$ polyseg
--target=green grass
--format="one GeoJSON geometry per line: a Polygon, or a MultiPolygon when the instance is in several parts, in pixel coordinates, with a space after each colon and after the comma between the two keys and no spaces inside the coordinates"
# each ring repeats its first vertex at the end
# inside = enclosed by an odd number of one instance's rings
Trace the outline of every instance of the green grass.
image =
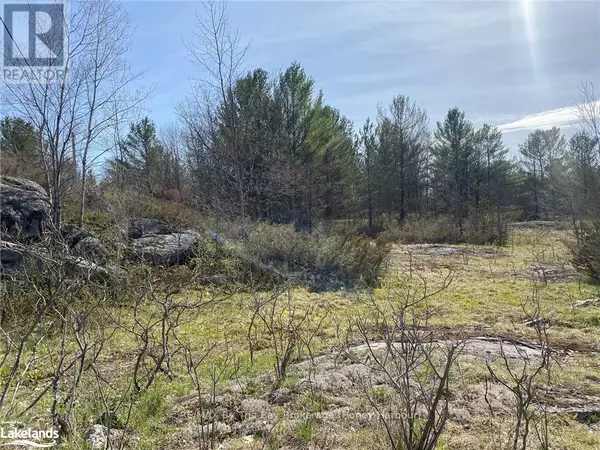
{"type": "MultiPolygon", "coordinates": [[[[525,229],[515,231],[500,256],[470,254],[466,256],[436,256],[420,253],[415,246],[395,246],[381,285],[371,293],[379,304],[384,305],[386,299],[400,296],[407,285],[421,289],[424,281],[431,291],[440,286],[450,271],[454,276],[447,289],[428,299],[428,307],[434,312],[427,324],[452,336],[492,335],[527,340],[535,338],[535,331],[522,323],[535,287],[540,299],[542,316],[550,321],[549,337],[552,345],[562,352],[560,362],[554,366],[552,383],[556,386],[586,395],[600,395],[600,364],[590,350],[600,348],[600,307],[574,308],[572,302],[598,296],[600,287],[584,278],[552,283],[535,283],[523,275],[529,268],[538,266],[555,267],[568,261],[569,255],[564,242],[570,237],[566,231],[525,229]]],[[[177,332],[179,340],[188,344],[197,357],[215,346],[199,369],[201,381],[207,384],[215,367],[226,364],[235,365],[236,370],[228,372],[223,379],[245,379],[243,395],[258,397],[266,394],[274,379],[275,357],[271,341],[264,329],[257,329],[255,358],[250,362],[247,335],[252,313],[250,292],[242,292],[200,310],[197,319],[181,327],[177,332]]],[[[130,426],[136,430],[137,449],[164,448],[169,437],[181,432],[167,419],[176,399],[193,391],[181,352],[174,357],[175,374],[172,380],[160,373],[153,386],[139,398],[131,411],[130,426]]],[[[360,291],[315,293],[296,286],[291,292],[294,308],[301,312],[316,304],[316,316],[325,318],[320,332],[313,342],[313,353],[324,352],[339,342],[338,332],[357,316],[370,313],[369,292],[360,291]]],[[[384,431],[354,427],[351,423],[332,430],[331,425],[312,422],[301,422],[290,432],[277,427],[270,439],[279,446],[290,445],[300,447],[322,445],[328,448],[385,448],[384,431]]],[[[97,363],[98,368],[110,385],[106,390],[108,403],[117,403],[131,394],[130,377],[137,342],[121,328],[112,335],[97,363]]],[[[491,449],[495,439],[485,421],[486,408],[465,404],[465,415],[451,418],[440,449],[491,449]]],[[[552,418],[552,434],[558,447],[577,450],[600,448],[600,434],[568,417],[557,416],[552,418]]],[[[88,373],[83,382],[77,407],[76,436],[66,448],[84,448],[80,438],[88,425],[103,412],[104,405],[98,398],[98,382],[88,373]]],[[[48,356],[57,347],[60,335],[40,343],[37,349],[38,358],[32,364],[20,393],[23,402],[35,396],[49,380],[48,356]]],[[[488,374],[484,363],[467,358],[461,361],[463,383],[478,393],[488,374]]],[[[327,408],[327,400],[317,393],[315,397],[304,397],[294,407],[316,412],[327,408]]],[[[51,399],[47,396],[24,419],[33,420],[49,410],[51,399]]],[[[110,314],[128,321],[132,313],[126,308],[114,308],[110,314]]],[[[256,442],[240,444],[240,448],[260,448],[263,442],[257,438],[256,442]]],[[[0,382],[8,376],[6,366],[0,368],[0,382]]],[[[127,410],[118,409],[120,421],[126,420],[127,410]]],[[[307,351],[301,347],[294,356],[305,358],[307,351]]],[[[497,425],[508,430],[510,421],[503,419],[497,425]]],[[[291,378],[285,382],[292,388],[297,380],[291,378]]],[[[457,246],[470,249],[477,247],[457,246]]]]}

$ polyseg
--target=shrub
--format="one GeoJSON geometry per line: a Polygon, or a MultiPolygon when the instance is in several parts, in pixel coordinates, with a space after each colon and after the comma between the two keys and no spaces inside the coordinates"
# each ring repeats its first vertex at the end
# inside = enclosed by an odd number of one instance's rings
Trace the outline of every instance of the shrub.
{"type": "Polygon", "coordinates": [[[408,244],[452,244],[465,243],[477,245],[493,244],[502,245],[507,242],[507,223],[504,219],[499,222],[490,215],[477,215],[464,223],[462,232],[449,216],[433,216],[418,218],[411,218],[398,225],[394,218],[383,221],[384,234],[387,239],[408,244]]]}
{"type": "Polygon", "coordinates": [[[585,273],[595,280],[600,280],[600,221],[581,226],[580,236],[578,242],[570,247],[573,257],[572,261],[574,266],[579,270],[585,273]]]}
{"type": "Polygon", "coordinates": [[[201,272],[200,282],[219,285],[223,288],[236,288],[243,284],[270,284],[279,281],[277,275],[255,258],[248,257],[243,250],[232,244],[225,244],[214,239],[204,233],[200,237],[193,263],[201,272]]]}
{"type": "Polygon", "coordinates": [[[114,213],[119,218],[143,218],[154,219],[164,221],[179,228],[196,228],[204,219],[203,215],[196,210],[183,204],[164,199],[151,197],[132,192],[121,192],[107,192],[106,196],[112,207],[114,213]]]}
{"type": "Polygon", "coordinates": [[[371,286],[377,284],[381,269],[390,251],[390,244],[382,238],[372,239],[361,235],[356,231],[328,234],[322,231],[315,232],[308,234],[295,232],[291,225],[276,225],[260,224],[250,235],[246,248],[247,252],[263,264],[294,278],[317,290],[325,290],[361,282],[371,286]]]}

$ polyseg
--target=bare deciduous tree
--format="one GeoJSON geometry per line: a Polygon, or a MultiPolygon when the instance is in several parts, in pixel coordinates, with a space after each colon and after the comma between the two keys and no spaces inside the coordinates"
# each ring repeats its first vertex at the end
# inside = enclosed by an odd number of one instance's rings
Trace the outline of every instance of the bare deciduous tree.
{"type": "MultiPolygon", "coordinates": [[[[201,73],[207,74],[204,78],[195,80],[192,92],[184,102],[178,106],[178,111],[187,129],[189,149],[189,159],[194,176],[199,176],[206,187],[219,190],[223,195],[222,187],[213,178],[215,170],[224,169],[221,174],[234,188],[235,195],[227,201],[236,207],[234,213],[239,215],[243,220],[246,216],[247,191],[248,187],[245,183],[249,155],[239,137],[238,120],[233,96],[236,83],[241,71],[241,65],[248,47],[241,44],[240,34],[230,28],[227,17],[226,3],[211,1],[204,4],[203,16],[199,15],[193,41],[187,45],[191,61],[201,73]],[[219,116],[227,125],[227,130],[219,129],[218,121],[219,116]],[[219,145],[222,133],[227,133],[227,144],[219,145]],[[218,157],[227,159],[227,165],[224,160],[217,164],[210,164],[218,157]],[[219,155],[213,153],[218,147],[219,155]]],[[[216,200],[213,207],[219,209],[221,205],[217,204],[219,197],[218,192],[216,196],[207,195],[216,200]]]]}
{"type": "Polygon", "coordinates": [[[579,100],[576,106],[576,110],[577,116],[585,130],[597,139],[600,139],[600,95],[596,92],[594,84],[590,81],[583,81],[579,88],[579,100]]]}
{"type": "Polygon", "coordinates": [[[131,35],[131,21],[123,6],[117,2],[102,2],[84,0],[70,17],[64,17],[64,25],[69,31],[68,44],[64,50],[65,70],[52,84],[37,79],[27,84],[7,84],[3,91],[7,108],[34,124],[39,133],[37,146],[40,153],[52,204],[54,226],[60,228],[64,194],[72,188],[77,177],[78,163],[81,174],[80,208],[79,221],[83,221],[86,182],[89,170],[110,147],[108,134],[118,121],[127,116],[145,98],[145,92],[131,89],[142,73],[131,71],[125,58],[131,35]]]}

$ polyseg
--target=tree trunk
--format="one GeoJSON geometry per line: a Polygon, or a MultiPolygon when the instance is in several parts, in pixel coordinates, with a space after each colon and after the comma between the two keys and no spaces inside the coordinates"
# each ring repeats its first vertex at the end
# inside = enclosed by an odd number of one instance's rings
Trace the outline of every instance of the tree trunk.
{"type": "Polygon", "coordinates": [[[80,202],[80,206],[78,223],[80,227],[83,227],[84,216],[85,212],[86,185],[87,181],[87,176],[86,163],[85,158],[82,161],[82,174],[81,183],[80,202]]]}

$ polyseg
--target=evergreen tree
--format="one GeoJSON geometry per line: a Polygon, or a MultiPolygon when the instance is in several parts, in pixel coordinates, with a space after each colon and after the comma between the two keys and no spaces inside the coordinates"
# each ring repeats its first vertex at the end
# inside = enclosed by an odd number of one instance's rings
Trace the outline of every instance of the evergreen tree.
{"type": "Polygon", "coordinates": [[[409,211],[416,211],[420,209],[424,188],[424,171],[426,154],[429,138],[427,113],[407,97],[398,94],[393,100],[388,109],[379,108],[378,125],[377,129],[379,146],[377,154],[378,179],[379,185],[378,192],[382,210],[396,214],[400,222],[405,219],[409,211]]]}
{"type": "Polygon", "coordinates": [[[549,130],[536,130],[529,134],[525,142],[520,145],[521,162],[526,174],[527,189],[531,194],[529,217],[539,219],[545,216],[551,215],[556,207],[555,199],[552,193],[556,183],[557,170],[565,149],[565,140],[556,126],[549,130]]]}
{"type": "Polygon", "coordinates": [[[437,128],[434,135],[435,139],[432,149],[433,163],[432,161],[433,193],[436,211],[451,214],[462,234],[464,223],[469,216],[469,212],[476,204],[477,192],[475,188],[477,179],[480,160],[480,155],[476,143],[474,127],[465,117],[465,113],[454,107],[448,112],[444,122],[437,122],[437,128]]]}
{"type": "Polygon", "coordinates": [[[139,188],[143,186],[144,193],[152,195],[160,193],[160,190],[164,190],[164,179],[165,169],[168,163],[164,149],[157,139],[155,124],[146,117],[138,123],[131,124],[129,133],[124,141],[120,142],[119,156],[109,162],[109,177],[120,184],[139,188]]]}

